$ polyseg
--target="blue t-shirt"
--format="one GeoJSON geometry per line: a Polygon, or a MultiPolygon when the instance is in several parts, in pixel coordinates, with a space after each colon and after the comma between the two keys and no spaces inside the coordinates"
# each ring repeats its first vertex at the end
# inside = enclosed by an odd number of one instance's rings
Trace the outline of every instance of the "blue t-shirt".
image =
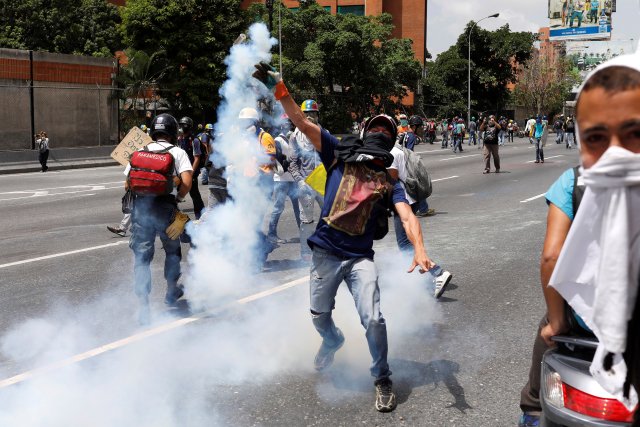
{"type": "MultiPolygon", "coordinates": [[[[340,161],[332,168],[335,158],[334,152],[340,141],[322,128],[321,133],[321,148],[320,157],[327,171],[327,179],[325,189],[324,203],[318,225],[313,235],[307,240],[310,247],[316,245],[340,257],[351,258],[368,258],[373,259],[374,253],[372,248],[375,225],[375,217],[366,212],[372,208],[374,203],[356,202],[372,192],[373,187],[377,188],[386,181],[386,171],[384,167],[377,170],[364,164],[346,164],[340,161]],[[356,175],[363,176],[367,179],[355,179],[356,175]],[[347,169],[347,179],[343,179],[347,169]],[[333,226],[329,226],[328,220],[333,226]]],[[[400,182],[393,183],[391,199],[393,203],[407,202],[404,190],[400,182]]]]}
{"type": "MultiPolygon", "coordinates": [[[[575,174],[574,169],[572,168],[565,171],[551,186],[545,196],[548,204],[552,203],[564,212],[572,222],[574,220],[573,209],[573,199],[572,195],[574,186],[575,174]]],[[[571,308],[571,312],[580,326],[587,331],[592,332],[581,317],[571,308]]]]}
{"type": "Polygon", "coordinates": [[[406,132],[402,142],[406,148],[412,151],[414,151],[415,143],[417,139],[417,135],[413,132],[406,132]]]}
{"type": "Polygon", "coordinates": [[[574,184],[574,170],[572,168],[565,171],[551,186],[545,195],[548,204],[552,203],[566,214],[572,222],[574,218],[573,211],[573,200],[572,196],[574,184]]]}

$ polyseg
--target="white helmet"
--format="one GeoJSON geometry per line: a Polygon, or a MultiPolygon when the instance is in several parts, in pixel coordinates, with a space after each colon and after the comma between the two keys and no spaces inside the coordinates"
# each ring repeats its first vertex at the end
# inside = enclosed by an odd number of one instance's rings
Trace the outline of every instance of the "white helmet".
{"type": "Polygon", "coordinates": [[[238,117],[240,119],[250,119],[256,121],[260,120],[259,119],[259,115],[256,109],[248,107],[246,107],[241,110],[238,117]]]}

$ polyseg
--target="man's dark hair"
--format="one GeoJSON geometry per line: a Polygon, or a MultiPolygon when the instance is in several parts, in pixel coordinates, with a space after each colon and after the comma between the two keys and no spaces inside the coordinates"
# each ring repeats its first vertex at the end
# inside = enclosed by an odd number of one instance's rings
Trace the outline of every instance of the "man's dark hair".
{"type": "Polygon", "coordinates": [[[587,91],[598,88],[601,88],[607,92],[612,93],[616,93],[634,89],[640,88],[640,71],[628,67],[620,66],[611,66],[603,69],[595,73],[586,83],[582,90],[587,91]]]}

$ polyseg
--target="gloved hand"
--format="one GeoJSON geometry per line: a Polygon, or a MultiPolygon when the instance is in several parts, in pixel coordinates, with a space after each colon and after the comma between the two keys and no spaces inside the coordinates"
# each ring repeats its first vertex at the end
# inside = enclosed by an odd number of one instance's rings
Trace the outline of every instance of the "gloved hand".
{"type": "Polygon", "coordinates": [[[255,65],[256,71],[251,75],[261,82],[270,90],[274,91],[274,95],[277,101],[290,94],[283,82],[280,74],[269,64],[265,62],[261,62],[255,65]]]}
{"type": "Polygon", "coordinates": [[[173,240],[177,240],[183,232],[186,224],[190,219],[188,215],[176,209],[171,224],[167,227],[165,231],[168,237],[173,240]]]}

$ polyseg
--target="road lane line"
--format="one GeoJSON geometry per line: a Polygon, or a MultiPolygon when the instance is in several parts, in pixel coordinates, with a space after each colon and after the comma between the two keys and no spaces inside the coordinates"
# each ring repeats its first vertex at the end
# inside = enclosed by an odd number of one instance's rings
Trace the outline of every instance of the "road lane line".
{"type": "Polygon", "coordinates": [[[29,190],[30,189],[4,192],[0,192],[0,195],[9,194],[32,193],[39,192],[43,192],[41,191],[47,192],[52,190],[65,189],[76,189],[90,187],[103,187],[107,185],[111,185],[116,184],[124,185],[124,179],[119,181],[107,182],[103,183],[78,185],[66,186],[56,187],[44,188],[29,190]]]}
{"type": "Polygon", "coordinates": [[[449,158],[441,159],[438,161],[445,161],[457,159],[469,157],[479,156],[481,154],[477,153],[479,154],[474,154],[458,156],[449,158]]]}
{"type": "Polygon", "coordinates": [[[542,197],[546,195],[546,193],[542,193],[542,194],[537,195],[533,197],[520,201],[520,203],[526,203],[537,199],[542,197]]]}
{"type": "MultiPolygon", "coordinates": [[[[214,310],[201,313],[185,318],[178,319],[137,333],[125,338],[109,343],[45,366],[26,371],[6,379],[0,381],[0,389],[28,380],[36,376],[46,374],[56,370],[100,355],[126,346],[180,327],[214,315],[227,309],[231,305],[226,305],[214,310]]],[[[305,276],[264,291],[236,300],[235,303],[242,304],[246,304],[286,290],[304,283],[308,283],[309,277],[305,276]]]]}
{"type": "MultiPolygon", "coordinates": [[[[554,156],[547,157],[544,159],[550,159],[565,156],[563,155],[558,155],[554,156]]],[[[533,163],[536,161],[534,160],[530,160],[532,161],[528,161],[525,163],[533,163]]]]}
{"type": "Polygon", "coordinates": [[[85,252],[92,251],[96,250],[128,243],[128,241],[119,241],[119,242],[96,246],[65,252],[48,255],[40,257],[23,260],[4,264],[0,264],[0,269],[29,263],[44,260],[85,252]]]}
{"type": "Polygon", "coordinates": [[[441,181],[452,179],[459,178],[459,176],[452,176],[448,177],[436,179],[433,179],[432,182],[436,182],[441,181]]]}

